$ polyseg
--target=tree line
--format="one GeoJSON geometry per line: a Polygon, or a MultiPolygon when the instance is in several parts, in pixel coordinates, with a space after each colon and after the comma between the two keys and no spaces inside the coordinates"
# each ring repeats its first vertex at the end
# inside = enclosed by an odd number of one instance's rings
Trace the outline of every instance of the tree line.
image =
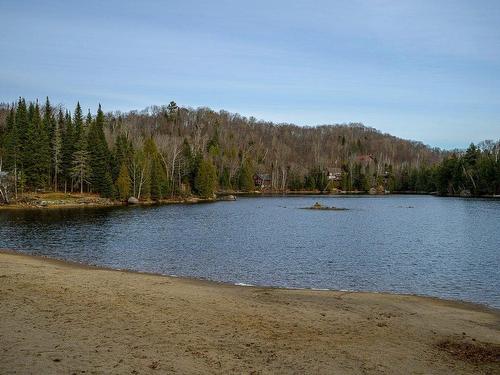
{"type": "Polygon", "coordinates": [[[442,161],[431,166],[424,166],[420,168],[404,168],[398,181],[397,190],[406,191],[435,192],[441,195],[459,195],[472,196],[495,195],[500,194],[500,142],[484,141],[476,145],[472,143],[465,151],[458,151],[450,152],[442,161]]]}
{"type": "Polygon", "coordinates": [[[20,98],[16,103],[0,106],[0,171],[9,171],[15,195],[30,191],[94,192],[106,197],[125,200],[129,197],[157,200],[194,194],[210,199],[216,191],[254,191],[254,174],[261,173],[269,176],[266,188],[276,191],[297,190],[325,190],[364,191],[375,190],[438,192],[442,194],[457,194],[466,190],[475,195],[500,193],[499,143],[490,141],[471,147],[465,152],[451,152],[429,147],[419,142],[407,141],[358,124],[327,125],[308,127],[259,121],[223,111],[216,112],[206,108],[180,108],[172,101],[168,105],[148,107],[142,111],[104,113],[100,105],[94,115],[89,111],[85,116],[78,102],[72,113],[61,106],[52,106],[48,98],[43,105],[20,98]]]}

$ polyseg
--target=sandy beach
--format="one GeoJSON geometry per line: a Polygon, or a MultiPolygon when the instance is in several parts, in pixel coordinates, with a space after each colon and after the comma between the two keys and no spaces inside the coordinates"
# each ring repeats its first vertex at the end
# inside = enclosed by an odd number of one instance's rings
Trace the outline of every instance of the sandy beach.
{"type": "Polygon", "coordinates": [[[179,373],[186,374],[227,373],[266,374],[431,374],[487,374],[500,373],[500,311],[476,305],[423,297],[383,294],[279,289],[237,286],[194,280],[95,268],[36,257],[3,252],[0,257],[0,374],[98,374],[102,373],[119,374],[179,373]]]}

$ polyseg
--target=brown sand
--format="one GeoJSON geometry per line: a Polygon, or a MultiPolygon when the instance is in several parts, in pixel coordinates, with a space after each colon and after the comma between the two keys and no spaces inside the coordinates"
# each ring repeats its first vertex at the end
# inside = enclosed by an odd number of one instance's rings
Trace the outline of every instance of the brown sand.
{"type": "Polygon", "coordinates": [[[451,374],[500,373],[500,312],[475,305],[422,297],[382,294],[292,290],[234,286],[215,283],[93,268],[40,258],[0,252],[0,374],[104,373],[129,374],[169,373],[198,374],[212,373],[387,374],[414,374],[447,373],[451,374]]]}

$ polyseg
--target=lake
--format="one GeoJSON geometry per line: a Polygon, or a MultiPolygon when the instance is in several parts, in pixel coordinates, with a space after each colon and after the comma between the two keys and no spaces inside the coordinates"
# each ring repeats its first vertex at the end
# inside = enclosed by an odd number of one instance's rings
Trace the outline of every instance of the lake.
{"type": "Polygon", "coordinates": [[[500,200],[445,198],[426,196],[395,196],[352,196],[242,197],[235,202],[220,202],[207,204],[130,207],[0,211],[0,247],[27,253],[109,267],[207,279],[232,283],[284,287],[407,293],[470,301],[500,308],[500,200]],[[345,207],[347,211],[300,210],[317,202],[330,206],[345,207]]]}

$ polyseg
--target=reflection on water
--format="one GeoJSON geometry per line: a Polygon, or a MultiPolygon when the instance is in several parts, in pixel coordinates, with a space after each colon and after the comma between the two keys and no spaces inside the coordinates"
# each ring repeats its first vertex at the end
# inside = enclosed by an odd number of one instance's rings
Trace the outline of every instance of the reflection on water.
{"type": "Polygon", "coordinates": [[[103,266],[196,277],[228,282],[276,286],[381,291],[422,294],[484,303],[500,308],[500,201],[490,200],[443,198],[424,196],[387,196],[383,197],[281,197],[241,198],[235,202],[221,202],[212,204],[61,210],[0,211],[0,247],[103,266]],[[312,205],[316,200],[328,206],[347,207],[349,211],[322,211],[297,209],[312,205]]]}

